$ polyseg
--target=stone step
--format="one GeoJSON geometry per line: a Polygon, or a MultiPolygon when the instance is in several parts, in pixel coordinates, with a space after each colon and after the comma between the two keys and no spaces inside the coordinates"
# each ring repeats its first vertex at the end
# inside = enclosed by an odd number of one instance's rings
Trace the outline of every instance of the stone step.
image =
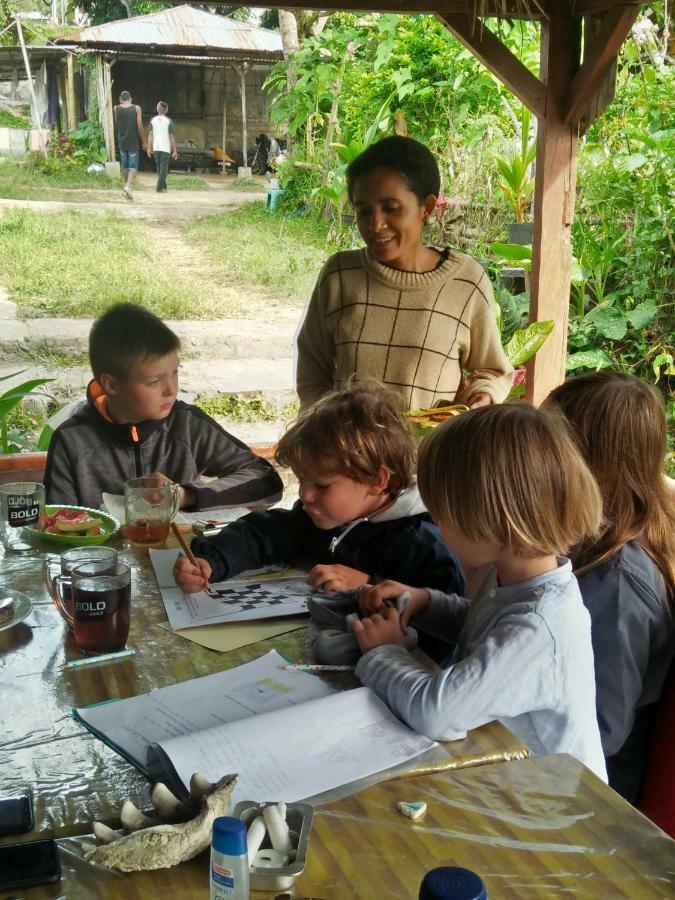
{"type": "MultiPolygon", "coordinates": [[[[231,394],[260,394],[272,403],[281,406],[294,398],[292,358],[276,359],[262,359],[258,358],[225,360],[203,358],[197,359],[186,359],[182,364],[180,374],[181,397],[191,398],[198,394],[211,395],[218,393],[231,394]]],[[[55,381],[44,389],[58,398],[73,398],[84,394],[87,385],[92,376],[89,369],[72,367],[60,368],[39,363],[35,364],[26,356],[16,360],[0,362],[0,377],[24,371],[14,377],[0,382],[0,394],[26,380],[36,378],[51,378],[55,381]]]]}
{"type": "MultiPolygon", "coordinates": [[[[267,322],[229,318],[211,321],[166,321],[179,336],[186,356],[214,356],[219,360],[291,359],[297,320],[279,316],[275,321],[267,322]]],[[[0,316],[3,320],[0,332],[0,360],[21,360],[32,351],[43,349],[69,355],[86,353],[92,319],[41,318],[26,320],[0,316]]]]}

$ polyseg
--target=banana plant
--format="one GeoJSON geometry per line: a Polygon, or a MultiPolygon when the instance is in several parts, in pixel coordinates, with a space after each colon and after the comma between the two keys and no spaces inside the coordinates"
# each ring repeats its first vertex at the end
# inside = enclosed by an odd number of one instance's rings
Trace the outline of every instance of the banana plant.
{"type": "MultiPolygon", "coordinates": [[[[37,389],[43,385],[54,380],[47,378],[29,380],[17,385],[0,395],[0,453],[4,454],[23,449],[28,449],[22,435],[13,433],[9,428],[8,421],[10,413],[29,395],[44,395],[37,389]]],[[[4,376],[0,376],[0,381],[15,378],[27,370],[21,370],[4,376]]]]}

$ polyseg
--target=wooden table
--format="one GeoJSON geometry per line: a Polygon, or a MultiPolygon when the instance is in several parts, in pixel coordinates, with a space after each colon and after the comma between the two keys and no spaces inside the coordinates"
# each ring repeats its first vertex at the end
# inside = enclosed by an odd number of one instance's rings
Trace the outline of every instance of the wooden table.
{"type": "MultiPolygon", "coordinates": [[[[121,548],[122,558],[132,566],[132,611],[129,643],[135,647],[137,656],[92,667],[63,669],[64,662],[80,655],[43,585],[42,568],[45,552],[51,552],[56,544],[27,555],[8,555],[0,560],[0,583],[30,595],[35,609],[24,623],[0,633],[0,797],[22,792],[31,786],[35,796],[37,832],[26,837],[89,834],[93,819],[115,824],[123,800],[131,798],[140,806],[148,805],[149,785],[145,777],[76,722],[70,715],[71,708],[112,698],[132,696],[156,688],[237,666],[276,648],[288,658],[300,662],[309,660],[305,629],[224,654],[208,650],[164,629],[166,617],[147,552],[121,548]]],[[[465,740],[447,744],[447,758],[432,769],[472,766],[524,757],[529,751],[506,729],[496,722],[471,732],[465,740]]]]}

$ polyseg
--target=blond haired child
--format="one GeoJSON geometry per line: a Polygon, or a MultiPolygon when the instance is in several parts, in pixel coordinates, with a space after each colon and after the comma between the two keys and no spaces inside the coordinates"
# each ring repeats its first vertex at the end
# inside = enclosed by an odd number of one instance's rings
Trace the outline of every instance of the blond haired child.
{"type": "Polygon", "coordinates": [[[222,580],[245,570],[280,563],[303,563],[312,566],[307,580],[314,588],[329,591],[351,589],[389,577],[415,581],[419,574],[435,587],[461,591],[465,583],[459,563],[445,545],[420,498],[414,475],[415,447],[402,415],[399,398],[389,390],[362,387],[330,394],[315,404],[291,426],[279,442],[276,458],[281,465],[290,467],[299,480],[299,499],[291,510],[277,509],[252,513],[225,527],[217,537],[195,539],[190,547],[197,558],[197,567],[180,555],[173,572],[178,585],[187,593],[200,591],[209,579],[222,580]]]}
{"type": "Polygon", "coordinates": [[[602,508],[597,487],[561,419],[556,421],[526,404],[492,406],[474,410],[439,427],[421,446],[418,474],[421,495],[440,528],[442,538],[466,567],[492,567],[475,599],[387,582],[361,592],[362,611],[370,616],[352,624],[363,654],[356,667],[357,676],[380,695],[400,718],[416,730],[438,740],[460,739],[467,731],[497,718],[538,754],[565,752],[574,755],[604,780],[606,774],[595,710],[593,659],[589,618],[568,560],[560,555],[598,530],[602,508]],[[452,657],[437,675],[417,663],[402,646],[410,619],[420,631],[440,632],[457,643],[452,657]],[[396,609],[381,605],[407,589],[411,598],[400,619],[396,609]]]}
{"type": "Polygon", "coordinates": [[[543,409],[562,412],[573,429],[582,454],[598,482],[603,502],[603,523],[600,535],[574,546],[571,555],[584,603],[590,613],[595,664],[597,714],[610,785],[632,803],[638,799],[645,762],[648,728],[673,658],[673,609],[675,602],[675,508],[663,475],[666,450],[666,420],[663,401],[655,389],[630,374],[606,371],[577,376],[552,391],[543,409]]]}

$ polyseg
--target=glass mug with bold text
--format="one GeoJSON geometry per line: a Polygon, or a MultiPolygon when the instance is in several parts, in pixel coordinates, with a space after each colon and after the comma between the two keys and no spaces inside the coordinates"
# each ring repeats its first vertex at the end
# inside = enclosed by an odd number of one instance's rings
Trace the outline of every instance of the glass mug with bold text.
{"type": "Polygon", "coordinates": [[[34,549],[29,536],[24,530],[26,526],[40,527],[44,519],[45,489],[43,484],[35,482],[19,482],[0,485],[0,538],[6,550],[15,552],[28,551],[34,549]]]}
{"type": "Polygon", "coordinates": [[[76,644],[83,653],[102,654],[122,649],[127,641],[130,622],[131,582],[131,571],[128,565],[118,562],[112,565],[104,561],[88,561],[74,567],[71,572],[73,607],[73,627],[76,644]]]}
{"type": "Polygon", "coordinates": [[[43,569],[45,585],[55,605],[71,631],[74,631],[74,614],[72,592],[72,569],[86,562],[101,562],[106,563],[108,567],[100,574],[112,574],[117,560],[117,551],[109,547],[93,546],[71,548],[60,555],[59,559],[55,561],[53,557],[46,557],[43,569]]]}
{"type": "Polygon", "coordinates": [[[171,523],[178,509],[180,494],[180,486],[162,475],[154,474],[128,480],[124,486],[126,529],[126,537],[136,546],[160,546],[164,544],[169,533],[171,523]]]}

